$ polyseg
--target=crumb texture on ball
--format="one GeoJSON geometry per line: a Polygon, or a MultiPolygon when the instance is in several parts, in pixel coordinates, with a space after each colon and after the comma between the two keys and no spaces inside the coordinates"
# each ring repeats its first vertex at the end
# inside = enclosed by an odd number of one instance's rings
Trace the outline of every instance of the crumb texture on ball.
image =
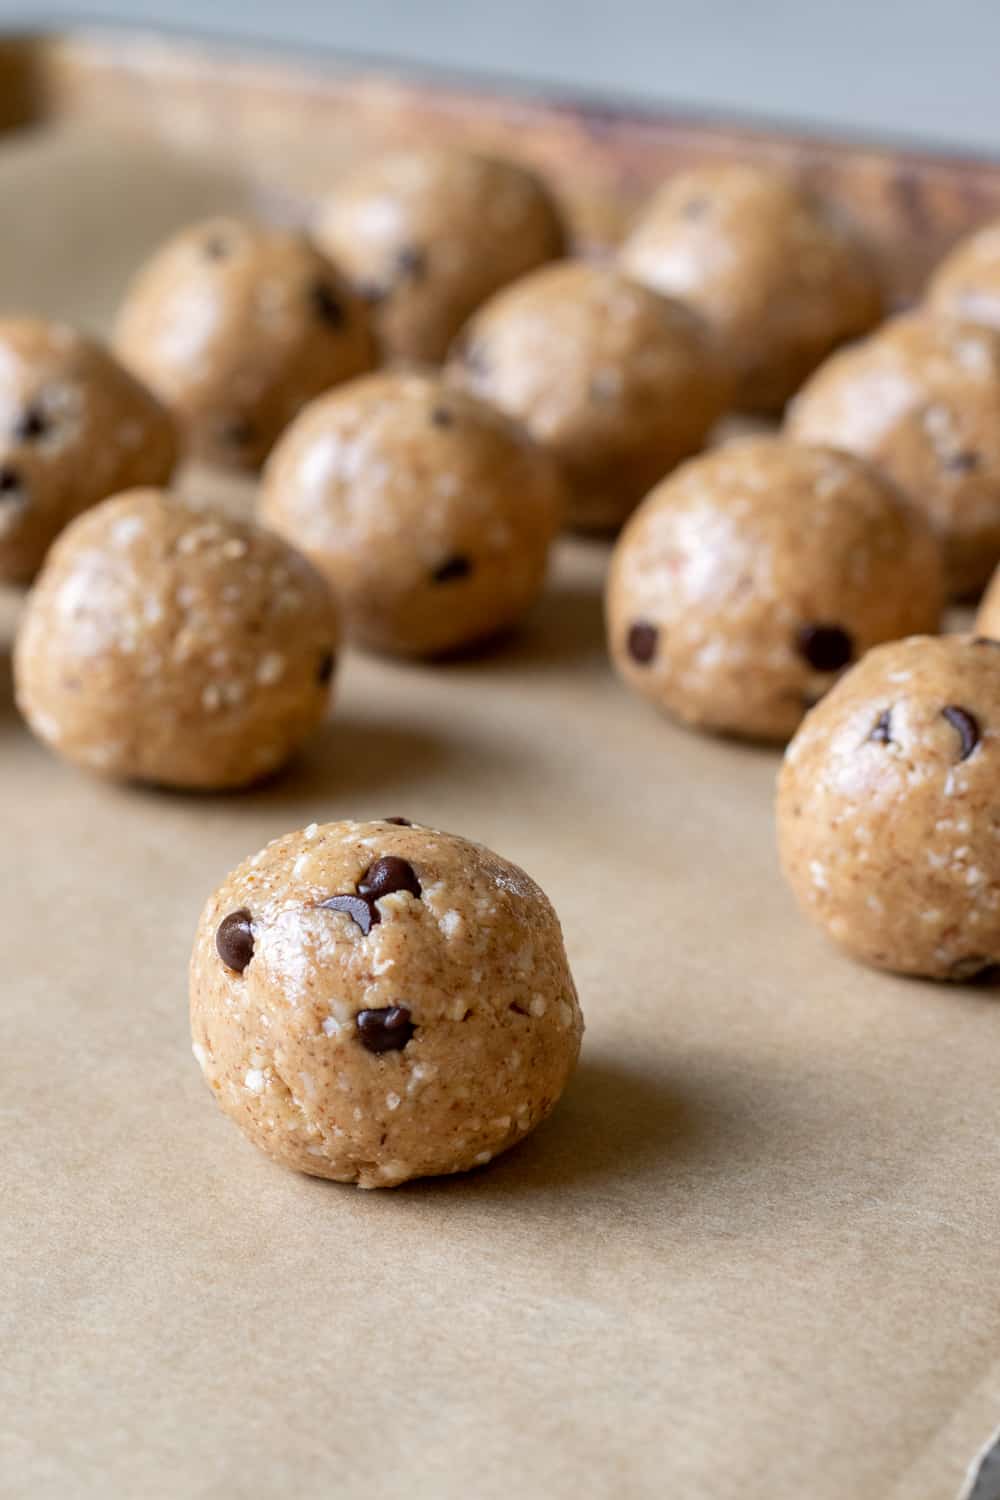
{"type": "Polygon", "coordinates": [[[481,846],[445,832],[389,820],[314,825],[276,840],[235,870],[208,901],[199,924],[189,973],[194,1053],[221,1109],[270,1157],[300,1171],[369,1188],[394,1186],[411,1178],[462,1171],[485,1163],[523,1138],[552,1111],[576,1063],[583,1023],[557,917],[544,893],[523,871],[481,846]]]}
{"type": "Polygon", "coordinates": [[[804,911],[844,948],[873,965],[904,973],[946,980],[974,980],[1000,963],[1000,761],[1000,645],[975,636],[917,637],[879,647],[868,654],[808,717],[788,748],[779,779],[777,816],[782,869],[804,911]]]}
{"type": "Polygon", "coordinates": [[[691,460],[653,490],[628,523],[612,555],[607,594],[608,643],[617,671],[635,691],[686,722],[712,730],[780,741],[791,736],[805,712],[867,648],[890,639],[938,629],[944,590],[940,549],[925,519],[871,466],[850,455],[772,437],[742,439],[691,460]]]}
{"type": "Polygon", "coordinates": [[[303,235],[222,216],[190,227],[170,239],[137,273],[120,308],[114,343],[121,357],[175,413],[190,454],[229,469],[258,468],[278,436],[304,404],[324,390],[373,367],[374,351],[368,310],[330,260],[303,235]]]}
{"type": "Polygon", "coordinates": [[[104,775],[178,787],[217,789],[249,784],[278,769],[326,713],[338,639],[336,611],[328,587],[309,562],[277,536],[160,490],[138,490],[107,500],[75,521],[55,543],[25,610],[14,647],[17,702],[35,735],[68,760],[104,775]]]}
{"type": "Polygon", "coordinates": [[[391,361],[439,363],[465,320],[491,293],[565,251],[565,234],[559,210],[541,178],[519,163],[454,147],[417,147],[366,160],[343,178],[317,217],[317,238],[349,276],[358,294],[370,303],[382,356],[391,361]]]}
{"type": "Polygon", "coordinates": [[[653,484],[684,458],[697,451],[727,403],[730,388],[702,320],[693,312],[624,277],[612,267],[566,260],[537,271],[493,296],[468,323],[448,362],[452,378],[524,424],[536,440],[547,447],[562,466],[570,484],[570,523],[585,530],[607,531],[618,527],[653,484]]]}
{"type": "Polygon", "coordinates": [[[75,516],[120,490],[139,485],[158,485],[168,481],[178,457],[178,436],[168,411],[99,343],[66,326],[31,318],[0,318],[0,582],[23,583],[34,577],[55,537],[75,516]]]}
{"type": "Polygon", "coordinates": [[[1000,559],[1000,333],[923,314],[910,314],[892,320],[865,341],[832,356],[813,376],[790,406],[786,427],[788,435],[805,442],[823,443],[848,450],[874,462],[924,510],[943,544],[950,591],[960,596],[982,588],[1000,559]]]}
{"type": "Polygon", "coordinates": [[[363,647],[391,653],[430,656],[475,644],[518,622],[538,595],[544,582],[549,548],[563,518],[566,494],[554,461],[504,415],[432,374],[389,372],[353,381],[310,405],[279,443],[265,469],[260,510],[263,521],[307,554],[328,579],[338,599],[347,635],[363,647]]]}
{"type": "Polygon", "coordinates": [[[882,298],[878,277],[869,251],[839,212],[777,170],[745,164],[709,164],[676,174],[662,187],[639,218],[621,249],[621,265],[636,279],[697,309],[713,329],[737,380],[736,403],[742,410],[778,412],[804,379],[836,345],[870,330],[881,316],[882,298]]]}

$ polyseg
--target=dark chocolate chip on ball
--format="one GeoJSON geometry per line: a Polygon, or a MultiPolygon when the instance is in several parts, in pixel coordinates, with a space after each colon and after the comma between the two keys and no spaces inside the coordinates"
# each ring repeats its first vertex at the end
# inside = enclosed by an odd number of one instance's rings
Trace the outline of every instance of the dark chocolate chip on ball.
{"type": "Polygon", "coordinates": [[[630,657],[640,665],[647,665],[652,661],[656,653],[659,633],[656,626],[648,622],[639,621],[632,624],[627,635],[627,650],[630,657]]]}
{"type": "Polygon", "coordinates": [[[331,651],[322,653],[317,669],[317,680],[322,685],[327,685],[331,680],[334,673],[336,662],[335,654],[331,651]]]}
{"type": "Polygon", "coordinates": [[[361,1010],[356,1017],[356,1024],[359,1036],[364,1047],[371,1052],[378,1053],[404,1049],[411,1039],[416,1029],[410,1018],[411,1014],[407,1006],[392,1006],[383,1008],[361,1010]]]}
{"type": "Polygon", "coordinates": [[[360,895],[373,902],[381,898],[404,890],[418,899],[422,894],[421,885],[411,865],[403,858],[390,855],[376,860],[365,872],[358,883],[358,891],[360,895]]]}
{"type": "Polygon", "coordinates": [[[358,925],[364,935],[368,936],[373,925],[377,925],[381,920],[380,915],[373,902],[362,895],[339,894],[317,903],[323,909],[345,913],[358,925]]]}
{"type": "Polygon", "coordinates": [[[973,753],[981,738],[981,730],[976,717],[969,711],[957,705],[948,705],[942,711],[942,715],[958,734],[960,743],[959,763],[965,760],[973,753]]]}
{"type": "Polygon", "coordinates": [[[0,465],[0,497],[14,498],[22,489],[22,480],[20,472],[11,465],[0,465]]]}
{"type": "Polygon", "coordinates": [[[822,672],[839,671],[850,663],[854,654],[854,643],[849,633],[836,624],[815,623],[805,625],[799,629],[796,645],[800,654],[814,670],[822,672]]]}
{"type": "Polygon", "coordinates": [[[442,584],[461,580],[469,576],[472,571],[472,563],[468,557],[462,554],[454,554],[446,559],[433,570],[432,577],[433,583],[442,584]]]}
{"type": "Polygon", "coordinates": [[[242,974],[251,961],[254,951],[254,942],[250,913],[245,907],[228,914],[217,928],[215,942],[218,955],[228,968],[242,974]]]}
{"type": "Polygon", "coordinates": [[[891,725],[891,710],[887,709],[879,715],[868,737],[869,742],[887,744],[892,742],[891,725]]]}
{"type": "Polygon", "coordinates": [[[400,816],[392,816],[383,819],[384,822],[398,826],[409,827],[413,826],[410,819],[400,816]]]}
{"type": "Polygon", "coordinates": [[[50,430],[50,422],[44,411],[36,404],[30,404],[19,416],[14,428],[14,438],[20,442],[30,442],[38,440],[50,430]]]}
{"type": "Polygon", "coordinates": [[[325,282],[319,282],[313,285],[310,295],[313,307],[318,316],[330,327],[338,330],[344,326],[346,317],[343,301],[325,282]]]}

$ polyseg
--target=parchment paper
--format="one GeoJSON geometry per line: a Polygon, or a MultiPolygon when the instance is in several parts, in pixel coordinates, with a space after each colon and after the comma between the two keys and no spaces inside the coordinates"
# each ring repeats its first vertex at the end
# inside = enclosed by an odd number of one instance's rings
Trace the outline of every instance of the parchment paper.
{"type": "MultiPolygon", "coordinates": [[[[29,738],[0,677],[0,1117],[3,1123],[0,1490],[5,1496],[225,1500],[301,1497],[775,1500],[950,1500],[1000,1416],[997,1215],[999,1007],[990,992],[927,986],[865,972],[802,924],[778,876],[770,817],[776,753],[694,736],[662,720],[615,684],[604,656],[599,592],[605,549],[567,542],[549,596],[519,638],[482,659],[431,668],[349,658],[330,726],[282,781],[249,795],[201,799],[106,786],[62,766],[29,738]],[[579,1073],[554,1119],[524,1146],[479,1174],[372,1195],[295,1176],[267,1162],[217,1112],[189,1051],[185,967],[200,902],[231,866],[274,835],[317,819],[402,813],[474,836],[528,867],[561,913],[589,1027],[579,1073]]],[[[0,302],[102,323],[131,264],[172,225],[246,196],[225,171],[77,136],[24,138],[0,148],[0,302]]],[[[4,601],[5,641],[18,604],[4,601]]]]}

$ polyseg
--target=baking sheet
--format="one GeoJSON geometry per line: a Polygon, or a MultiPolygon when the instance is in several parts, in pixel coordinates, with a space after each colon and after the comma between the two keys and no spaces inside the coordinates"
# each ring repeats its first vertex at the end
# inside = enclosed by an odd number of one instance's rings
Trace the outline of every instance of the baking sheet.
{"type": "MultiPolygon", "coordinates": [[[[770,817],[775,753],[695,736],[662,720],[617,685],[605,660],[600,604],[604,546],[566,541],[547,597],[519,637],[481,659],[426,668],[348,656],[331,722],[284,779],[247,795],[190,798],[104,785],[62,766],[31,740],[12,707],[6,654],[0,679],[2,1255],[0,1395],[0,1492],[9,1496],[237,1500],[284,1494],[417,1500],[692,1496],[709,1500],[936,1500],[953,1496],[1000,1415],[996,1087],[1000,1013],[990,991],[939,988],[865,972],[801,923],[778,876],[770,817]],[[274,835],[314,820],[401,814],[477,837],[527,867],[561,913],[588,1025],[580,1071],[555,1117],[521,1148],[473,1176],[369,1194],[292,1175],[266,1161],[218,1114],[189,1052],[185,965],[200,903],[231,866],[274,835]]],[[[1,301],[102,323],[131,264],[173,224],[246,197],[223,167],[76,130],[17,138],[0,149],[1,301]]],[[[8,642],[18,601],[6,597],[0,639],[8,642]]]]}

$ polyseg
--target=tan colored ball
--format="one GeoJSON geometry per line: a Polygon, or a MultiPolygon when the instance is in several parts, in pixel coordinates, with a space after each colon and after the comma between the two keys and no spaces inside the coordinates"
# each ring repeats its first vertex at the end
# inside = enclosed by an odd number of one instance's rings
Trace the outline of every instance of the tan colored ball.
{"type": "Polygon", "coordinates": [[[272,534],[154,490],[136,490],[108,500],[75,521],[56,542],[28,602],[17,636],[14,662],[17,702],[35,735],[66,760],[103,775],[176,787],[221,789],[249,784],[277,770],[320,722],[327,709],[338,634],[336,613],[328,588],[306,559],[272,534]]]}
{"type": "Polygon", "coordinates": [[[1000,962],[1000,775],[1000,645],[966,636],[913,637],[874,649],[812,711],[789,746],[779,780],[777,814],[782,869],[805,913],[854,956],[879,967],[938,979],[967,980],[981,976],[1000,962]]]}
{"type": "Polygon", "coordinates": [[[862,461],[842,453],[765,437],[745,439],[691,460],[652,492],[628,523],[612,555],[607,597],[609,646],[616,668],[631,688],[685,722],[706,729],[777,741],[788,739],[805,713],[868,648],[886,640],[938,628],[943,601],[943,573],[939,548],[924,517],[906,503],[892,485],[862,461]]]}
{"type": "Polygon", "coordinates": [[[612,267],[567,260],[535,272],[494,296],[470,321],[449,362],[451,378],[521,421],[561,464],[570,485],[570,523],[584,530],[615,530],[654,483],[702,445],[709,430],[726,406],[730,389],[704,325],[694,313],[622,276],[612,267]]]}
{"type": "Polygon", "coordinates": [[[169,478],[178,456],[178,437],[168,412],[99,343],[63,325],[32,318],[0,318],[0,582],[23,583],[33,578],[55,536],[77,515],[113,493],[133,485],[165,483],[169,478]]]}
{"type": "Polygon", "coordinates": [[[302,235],[233,219],[217,218],[186,229],[168,241],[137,274],[120,309],[115,344],[122,359],[175,411],[191,454],[228,468],[257,468],[283,429],[306,403],[321,392],[372,367],[374,354],[368,311],[330,261],[302,235]]]}
{"type": "Polygon", "coordinates": [[[626,272],[656,290],[685,302],[705,317],[738,378],[736,403],[744,410],[776,412],[835,345],[870,330],[882,313],[882,296],[870,253],[832,206],[794,184],[785,174],[770,168],[740,164],[707,164],[675,175],[656,194],[623,243],[620,262],[626,272]]]}
{"type": "Polygon", "coordinates": [[[559,210],[544,183],[532,170],[514,162],[455,147],[414,147],[363,162],[341,181],[318,217],[317,238],[350,277],[357,292],[372,305],[378,341],[386,359],[405,362],[440,362],[467,317],[494,291],[565,251],[565,234],[559,210]]]}
{"type": "Polygon", "coordinates": [[[549,549],[564,514],[565,494],[553,461],[507,418],[473,396],[449,387],[435,375],[397,372],[372,375],[342,387],[312,404],[285,434],[266,467],[261,497],[260,518],[308,555],[335,589],[349,638],[376,651],[427,656],[467,647],[518,622],[542,589],[549,549]]]}
{"type": "Polygon", "coordinates": [[[1000,331],[1000,221],[994,221],[961,240],[939,265],[929,281],[926,300],[928,308],[935,314],[982,325],[1000,331]]]}
{"type": "Polygon", "coordinates": [[[846,449],[874,462],[924,510],[943,544],[950,591],[960,596],[982,588],[1000,559],[1000,332],[920,315],[906,315],[890,322],[868,339],[833,356],[813,376],[790,407],[785,429],[792,438],[846,449]]]}
{"type": "Polygon", "coordinates": [[[220,1107],[270,1157],[302,1172],[372,1188],[483,1165],[522,1139],[552,1111],[576,1063],[583,1024],[558,920],[546,896],[523,871],[488,850],[457,836],[392,820],[313,825],[276,840],[233,872],[209,900],[200,919],[190,970],[191,1016],[195,1055],[220,1107]]]}

